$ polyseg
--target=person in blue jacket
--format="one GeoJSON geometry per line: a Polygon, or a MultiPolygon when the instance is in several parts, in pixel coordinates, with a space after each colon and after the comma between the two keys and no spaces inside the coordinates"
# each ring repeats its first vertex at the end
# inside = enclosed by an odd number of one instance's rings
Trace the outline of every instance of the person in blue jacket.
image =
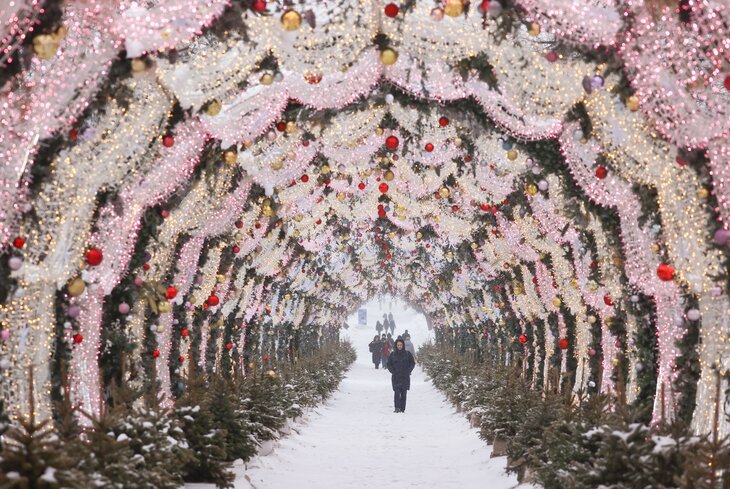
{"type": "Polygon", "coordinates": [[[394,404],[395,408],[394,412],[401,413],[405,412],[407,391],[410,389],[410,376],[415,366],[415,360],[412,354],[405,349],[405,341],[399,336],[395,344],[395,349],[388,358],[387,367],[392,375],[392,385],[394,392],[394,404]]]}

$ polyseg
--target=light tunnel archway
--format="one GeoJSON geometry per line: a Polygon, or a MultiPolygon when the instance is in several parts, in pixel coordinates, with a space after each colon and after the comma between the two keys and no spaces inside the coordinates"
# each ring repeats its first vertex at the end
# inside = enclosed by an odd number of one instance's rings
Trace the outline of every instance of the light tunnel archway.
{"type": "MultiPolygon", "coordinates": [[[[640,394],[653,398],[655,421],[676,416],[679,345],[684,328],[699,328],[699,367],[694,425],[700,431],[709,426],[718,370],[727,372],[727,253],[706,223],[714,218],[727,233],[726,120],[687,109],[680,126],[653,105],[674,106],[640,68],[645,58],[638,46],[651,45],[663,27],[689,35],[674,17],[654,19],[649,11],[621,6],[640,25],[653,24],[654,30],[635,29],[619,44],[622,28],[617,6],[600,5],[601,28],[570,25],[536,3],[534,19],[518,8],[482,10],[475,3],[444,13],[422,1],[391,16],[382,2],[303,3],[302,14],[271,1],[263,10],[214,2],[170,25],[208,26],[202,36],[175,30],[157,42],[132,28],[94,52],[94,60],[59,87],[12,79],[18,97],[4,95],[14,116],[29,101],[28,113],[11,133],[24,144],[8,144],[7,172],[19,171],[15,183],[4,186],[2,240],[8,255],[1,321],[10,334],[2,354],[15,368],[3,372],[2,395],[18,415],[28,415],[26,367],[35,366],[38,415],[50,415],[54,358],[67,354],[74,402],[93,413],[105,403],[100,363],[128,352],[132,370],[112,373],[140,386],[154,373],[166,402],[173,403],[175,381],[184,382],[189,361],[209,370],[239,369],[300,344],[333,336],[354,305],[388,291],[420,306],[437,331],[472,336],[499,350],[542,352],[530,359],[544,365],[556,357],[578,385],[614,392],[618,368],[624,373],[629,400],[640,394]],[[645,349],[657,358],[645,359],[636,341],[648,331],[658,339],[645,349]],[[112,60],[123,42],[132,61],[112,60]],[[225,23],[207,25],[221,14],[225,23]]],[[[85,55],[69,40],[56,64],[35,60],[28,73],[64,73],[85,55]]],[[[99,13],[85,12],[82,22],[69,21],[69,39],[86,41],[99,13]]],[[[726,111],[728,102],[714,84],[695,89],[726,111]]]]}

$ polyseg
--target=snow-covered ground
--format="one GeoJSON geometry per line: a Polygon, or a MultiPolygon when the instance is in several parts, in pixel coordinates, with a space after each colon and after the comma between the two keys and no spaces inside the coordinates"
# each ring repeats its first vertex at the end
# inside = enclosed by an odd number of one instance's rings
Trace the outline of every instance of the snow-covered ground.
{"type": "MultiPolygon", "coordinates": [[[[505,474],[506,457],[490,458],[490,449],[477,434],[432,385],[418,367],[414,371],[405,414],[393,414],[393,395],[387,371],[373,369],[367,345],[374,335],[374,322],[383,315],[370,316],[378,311],[376,303],[368,305],[368,327],[356,327],[356,318],[349,323],[352,327],[341,336],[350,338],[358,352],[358,358],[337,392],[325,405],[310,413],[295,427],[292,434],[280,440],[273,453],[250,460],[247,468],[237,467],[236,489],[353,489],[388,487],[430,489],[503,489],[519,487],[516,478],[505,474]]],[[[397,335],[407,328],[417,346],[430,337],[424,317],[397,304],[393,309],[397,335]]],[[[188,488],[207,488],[212,486],[192,484],[188,488]]]]}

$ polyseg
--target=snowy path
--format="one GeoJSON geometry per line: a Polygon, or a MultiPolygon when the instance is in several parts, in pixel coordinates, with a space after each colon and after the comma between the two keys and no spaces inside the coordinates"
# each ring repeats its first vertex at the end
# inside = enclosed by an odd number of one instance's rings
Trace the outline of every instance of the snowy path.
{"type": "MultiPolygon", "coordinates": [[[[242,466],[235,467],[237,489],[355,489],[372,488],[467,489],[505,489],[534,487],[527,485],[518,486],[516,477],[505,473],[506,457],[490,458],[491,448],[479,439],[477,430],[470,428],[465,418],[456,412],[418,367],[414,371],[405,414],[393,414],[393,395],[389,372],[373,368],[367,346],[375,331],[371,327],[352,327],[343,333],[357,349],[358,357],[339,389],[327,403],[306,415],[302,423],[294,427],[295,431],[278,441],[273,453],[252,459],[245,470],[242,466]]],[[[398,305],[393,311],[398,327],[396,335],[408,327],[417,346],[432,336],[423,317],[398,305]]],[[[370,317],[379,318],[384,311],[371,304],[368,308],[370,317]]],[[[201,484],[188,484],[187,489],[210,489],[213,485],[201,484]]]]}
{"type": "Polygon", "coordinates": [[[273,454],[253,460],[246,473],[251,485],[239,475],[236,488],[277,489],[340,489],[374,487],[461,489],[504,489],[517,487],[516,477],[504,474],[505,457],[490,459],[490,448],[481,441],[462,416],[458,415],[417,368],[414,373],[405,414],[394,414],[389,375],[381,370],[375,370],[358,362],[352,368],[340,389],[328,403],[310,416],[305,425],[298,428],[299,434],[294,433],[281,441],[273,454]]]}

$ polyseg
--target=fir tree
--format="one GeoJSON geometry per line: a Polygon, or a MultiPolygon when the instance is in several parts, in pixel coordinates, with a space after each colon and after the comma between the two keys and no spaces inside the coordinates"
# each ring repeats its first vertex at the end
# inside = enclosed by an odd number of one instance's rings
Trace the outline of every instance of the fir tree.
{"type": "Polygon", "coordinates": [[[190,377],[185,391],[172,414],[180,423],[193,456],[191,461],[184,465],[184,481],[189,482],[206,482],[215,483],[218,488],[228,488],[233,487],[234,475],[227,470],[227,455],[225,447],[226,439],[226,433],[217,427],[213,415],[209,410],[207,390],[203,378],[196,375],[196,369],[191,365],[190,377]]]}

